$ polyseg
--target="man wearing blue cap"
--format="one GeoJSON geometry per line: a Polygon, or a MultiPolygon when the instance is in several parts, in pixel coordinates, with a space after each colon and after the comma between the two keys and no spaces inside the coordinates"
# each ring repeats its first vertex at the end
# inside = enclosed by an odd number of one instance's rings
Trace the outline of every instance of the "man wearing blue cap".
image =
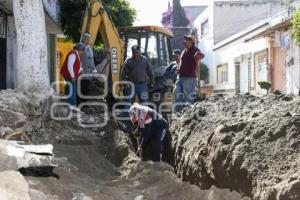
{"type": "Polygon", "coordinates": [[[132,57],[128,58],[125,62],[121,73],[121,80],[124,81],[129,81],[133,83],[134,84],[134,88],[133,89],[129,86],[127,86],[124,90],[124,94],[127,96],[133,95],[131,93],[132,90],[134,92],[133,97],[132,99],[128,99],[128,103],[132,103],[135,97],[135,95],[137,95],[140,103],[144,103],[148,101],[148,90],[147,86],[148,78],[152,86],[154,83],[154,78],[152,70],[149,61],[146,57],[142,55],[140,50],[140,46],[136,45],[133,45],[131,51],[132,49],[132,57]]]}

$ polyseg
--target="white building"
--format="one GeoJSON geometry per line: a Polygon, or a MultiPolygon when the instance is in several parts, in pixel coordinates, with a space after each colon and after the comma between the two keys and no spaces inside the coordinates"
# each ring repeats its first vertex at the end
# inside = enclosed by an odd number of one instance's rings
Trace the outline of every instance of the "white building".
{"type": "Polygon", "coordinates": [[[293,41],[291,31],[292,26],[291,19],[293,15],[299,6],[299,1],[290,5],[284,10],[273,16],[268,20],[269,24],[266,30],[258,34],[252,38],[252,40],[256,39],[267,38],[269,43],[268,53],[269,69],[270,73],[269,78],[272,83],[272,89],[280,91],[287,94],[300,95],[300,47],[293,41]]]}
{"type": "Polygon", "coordinates": [[[267,25],[267,23],[263,21],[240,32],[213,46],[214,56],[214,60],[213,65],[217,67],[212,68],[214,87],[214,91],[217,93],[253,93],[260,94],[264,93],[257,84],[258,81],[268,81],[268,75],[267,63],[268,53],[268,41],[264,38],[248,42],[246,40],[265,29],[267,25]]]}
{"type": "Polygon", "coordinates": [[[267,39],[260,39],[256,41],[246,42],[249,38],[265,29],[268,25],[266,20],[286,7],[282,2],[269,0],[258,1],[254,0],[236,1],[218,1],[214,0],[209,2],[207,9],[202,13],[198,17],[194,22],[194,26],[198,29],[199,39],[198,47],[204,52],[206,57],[202,62],[209,67],[209,79],[205,86],[213,86],[215,93],[243,93],[250,92],[259,94],[264,93],[257,84],[258,81],[268,81],[268,43],[267,39]]]}

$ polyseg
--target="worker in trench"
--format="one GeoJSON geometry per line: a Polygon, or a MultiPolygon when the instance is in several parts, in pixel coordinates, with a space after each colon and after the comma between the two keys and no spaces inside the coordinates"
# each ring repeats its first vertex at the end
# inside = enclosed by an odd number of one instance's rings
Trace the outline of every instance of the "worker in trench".
{"type": "Polygon", "coordinates": [[[79,111],[77,107],[78,102],[77,101],[77,84],[78,78],[82,70],[81,60],[80,57],[84,55],[85,50],[85,46],[83,44],[79,43],[78,44],[74,46],[73,50],[70,51],[67,56],[64,62],[60,72],[63,77],[68,84],[66,84],[66,92],[67,90],[69,95],[68,102],[72,110],[79,111]]]}
{"type": "Polygon", "coordinates": [[[167,121],[158,113],[152,109],[146,106],[143,106],[137,103],[135,103],[130,107],[129,112],[130,118],[132,123],[137,126],[136,131],[132,134],[137,138],[138,142],[138,146],[137,153],[141,158],[142,161],[153,160],[151,161],[157,162],[161,161],[162,156],[163,152],[163,142],[168,126],[167,121]],[[150,156],[144,156],[148,154],[150,156]],[[149,144],[152,143],[152,145],[149,144]]]}

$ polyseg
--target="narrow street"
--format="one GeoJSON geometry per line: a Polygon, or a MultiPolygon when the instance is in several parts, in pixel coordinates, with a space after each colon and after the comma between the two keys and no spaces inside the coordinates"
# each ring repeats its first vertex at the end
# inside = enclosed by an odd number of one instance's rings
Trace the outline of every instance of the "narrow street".
{"type": "Polygon", "coordinates": [[[274,1],[239,0],[235,1],[219,0],[116,0],[112,1],[104,0],[0,0],[0,200],[300,200],[300,0],[274,1]]]}

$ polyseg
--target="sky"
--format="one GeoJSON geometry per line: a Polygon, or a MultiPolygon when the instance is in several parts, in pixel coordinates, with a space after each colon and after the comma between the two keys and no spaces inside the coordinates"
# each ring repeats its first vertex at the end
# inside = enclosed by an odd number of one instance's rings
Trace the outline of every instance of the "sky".
{"type": "MultiPolygon", "coordinates": [[[[161,23],[162,13],[166,11],[168,6],[168,1],[172,2],[172,0],[127,0],[131,5],[133,7],[137,10],[137,18],[134,24],[135,25],[161,25],[161,23]]],[[[201,5],[206,1],[204,0],[181,0],[181,2],[182,6],[201,5]]]]}

